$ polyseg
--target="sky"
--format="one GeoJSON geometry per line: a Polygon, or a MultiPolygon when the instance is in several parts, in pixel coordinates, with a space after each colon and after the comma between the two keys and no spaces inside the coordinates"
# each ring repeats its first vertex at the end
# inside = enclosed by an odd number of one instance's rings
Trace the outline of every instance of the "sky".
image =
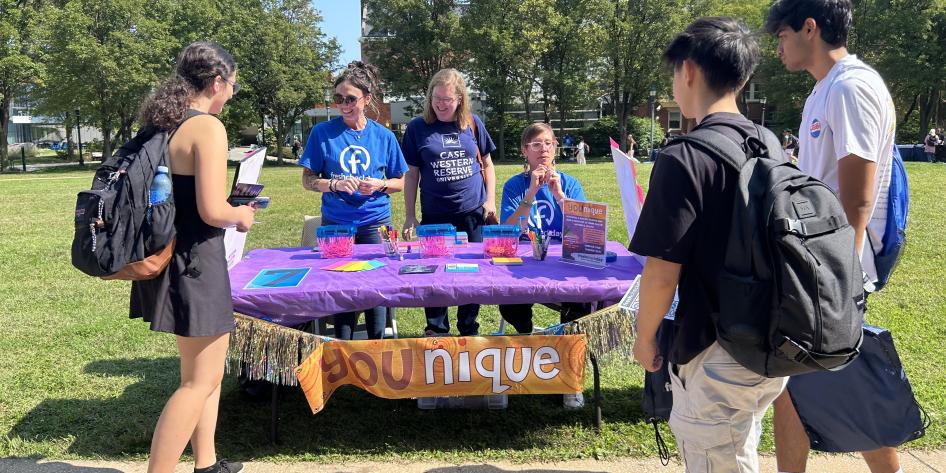
{"type": "Polygon", "coordinates": [[[323,33],[329,38],[334,37],[338,40],[342,48],[338,61],[338,67],[342,67],[353,60],[360,59],[360,0],[312,0],[312,4],[319,12],[323,19],[322,28],[323,33]]]}

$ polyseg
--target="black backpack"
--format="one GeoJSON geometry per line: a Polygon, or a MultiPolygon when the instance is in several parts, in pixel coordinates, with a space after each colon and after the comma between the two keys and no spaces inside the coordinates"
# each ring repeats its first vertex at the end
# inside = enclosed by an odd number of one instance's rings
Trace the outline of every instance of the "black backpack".
{"type": "Polygon", "coordinates": [[[784,159],[778,137],[757,125],[758,135],[745,138],[740,142],[712,128],[698,129],[676,139],[697,145],[738,172],[737,192],[734,201],[729,242],[725,251],[724,267],[718,279],[719,312],[712,315],[720,344],[736,361],[753,372],[768,377],[786,376],[821,370],[840,370],[857,357],[861,343],[865,301],[863,272],[855,249],[853,228],[849,225],[838,197],[833,190],[784,159]]]}
{"type": "Polygon", "coordinates": [[[148,127],[143,129],[96,170],[91,189],[79,192],[75,210],[75,233],[72,245],[72,262],[75,267],[88,275],[110,279],[140,280],[154,278],[164,270],[172,256],[175,236],[175,209],[173,195],[165,202],[152,206],[149,200],[151,184],[159,166],[169,166],[167,155],[168,143],[171,133],[148,127]]]}

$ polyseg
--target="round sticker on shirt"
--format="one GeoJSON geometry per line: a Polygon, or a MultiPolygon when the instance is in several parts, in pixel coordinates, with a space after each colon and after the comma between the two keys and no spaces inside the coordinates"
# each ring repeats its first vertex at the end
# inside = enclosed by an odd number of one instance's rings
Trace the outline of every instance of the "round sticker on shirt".
{"type": "Polygon", "coordinates": [[[819,120],[817,118],[812,121],[810,128],[810,133],[811,137],[816,138],[820,136],[822,130],[822,126],[819,120]]]}

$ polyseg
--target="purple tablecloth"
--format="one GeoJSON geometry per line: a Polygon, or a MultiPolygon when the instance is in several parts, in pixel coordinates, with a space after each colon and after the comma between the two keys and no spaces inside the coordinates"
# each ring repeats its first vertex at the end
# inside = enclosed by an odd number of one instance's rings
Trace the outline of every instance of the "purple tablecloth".
{"type": "Polygon", "coordinates": [[[601,270],[560,262],[561,245],[551,245],[545,262],[532,259],[530,245],[519,245],[519,253],[523,258],[522,266],[496,266],[482,256],[481,244],[473,243],[457,248],[453,257],[421,259],[417,253],[407,255],[404,261],[392,260],[384,256],[381,244],[355,245],[355,255],[351,260],[375,259],[386,264],[383,268],[360,272],[338,272],[319,269],[344,259],[324,259],[308,248],[264,248],[251,251],[229,271],[234,308],[237,312],[266,319],[287,326],[342,312],[358,311],[378,306],[400,307],[453,306],[471,303],[492,304],[618,301],[643,268],[619,242],[609,242],[607,248],[618,255],[617,260],[601,270]],[[245,289],[249,282],[263,269],[305,268],[312,268],[297,287],[283,288],[245,289]],[[397,270],[405,264],[421,264],[440,265],[435,273],[399,275],[397,270]],[[479,273],[444,273],[445,263],[479,263],[479,273]]]}

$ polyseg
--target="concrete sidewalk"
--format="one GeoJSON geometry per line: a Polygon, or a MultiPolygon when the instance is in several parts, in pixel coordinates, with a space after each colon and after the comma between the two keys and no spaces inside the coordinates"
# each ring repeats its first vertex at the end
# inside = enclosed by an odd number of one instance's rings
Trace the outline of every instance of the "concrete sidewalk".
{"type": "MultiPolygon", "coordinates": [[[[459,465],[435,462],[411,463],[388,462],[384,463],[355,463],[341,464],[248,462],[243,473],[307,473],[311,472],[356,473],[394,472],[399,473],[492,473],[515,472],[542,473],[573,472],[596,473],[668,473],[684,472],[683,467],[675,461],[665,468],[657,459],[627,459],[616,461],[581,460],[553,463],[512,464],[505,462],[459,465]]],[[[24,459],[0,459],[0,473],[146,473],[146,462],[78,461],[59,461],[24,459]]],[[[868,469],[858,454],[823,455],[811,455],[808,464],[808,473],[868,473],[868,469]]],[[[946,451],[907,451],[901,453],[902,468],[905,473],[946,473],[946,451]]],[[[761,472],[776,473],[775,457],[766,456],[762,458],[761,472]]],[[[193,466],[189,464],[180,464],[174,473],[191,473],[193,466]]]]}

